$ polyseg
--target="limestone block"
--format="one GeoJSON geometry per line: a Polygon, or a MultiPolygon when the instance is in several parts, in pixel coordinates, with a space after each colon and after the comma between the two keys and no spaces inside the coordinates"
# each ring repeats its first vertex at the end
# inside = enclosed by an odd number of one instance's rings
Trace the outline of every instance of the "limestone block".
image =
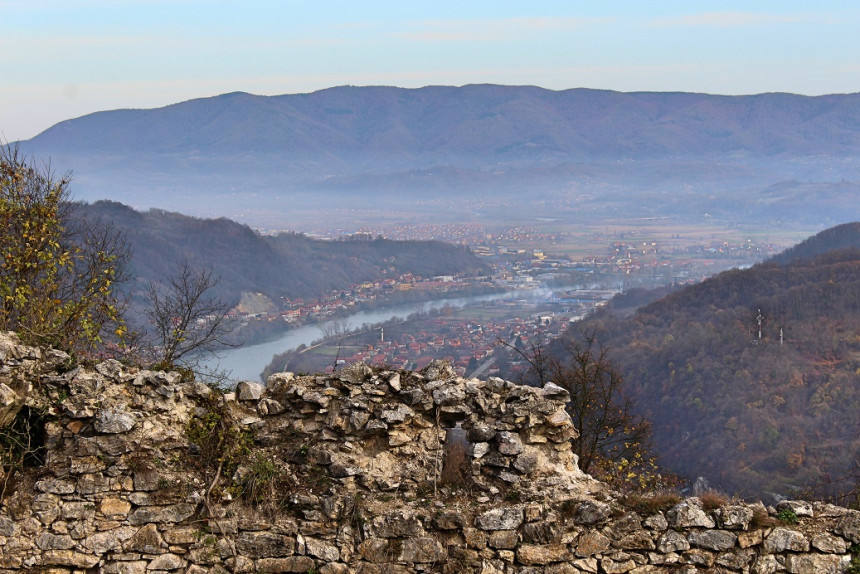
{"type": "Polygon", "coordinates": [[[670,526],[681,529],[692,527],[715,528],[715,521],[703,510],[701,502],[698,498],[692,497],[683,501],[671,509],[667,513],[667,519],[670,526]]]}
{"type": "Polygon", "coordinates": [[[814,535],[811,541],[812,547],[824,553],[833,554],[842,554],[847,552],[849,545],[844,539],[825,533],[823,533],[814,535]]]}
{"type": "Polygon", "coordinates": [[[778,527],[765,537],[763,544],[763,550],[768,553],[779,553],[788,550],[796,552],[807,552],[809,549],[809,542],[805,536],[800,532],[782,527],[778,527]]]}
{"type": "Polygon", "coordinates": [[[617,547],[626,550],[652,550],[656,548],[653,540],[648,532],[644,530],[638,530],[624,536],[616,542],[617,547]]]}
{"type": "Polygon", "coordinates": [[[257,401],[261,399],[265,390],[262,384],[252,381],[245,380],[238,383],[235,391],[237,400],[240,401],[257,401]]]}
{"type": "Polygon", "coordinates": [[[443,530],[458,530],[467,525],[467,518],[463,513],[457,510],[446,510],[434,517],[433,522],[436,529],[443,530]]]}
{"type": "Polygon", "coordinates": [[[36,539],[36,545],[42,550],[66,550],[71,549],[75,546],[75,542],[69,535],[59,535],[46,532],[42,532],[36,539]]]}
{"type": "Polygon", "coordinates": [[[243,532],[238,535],[235,542],[236,550],[240,555],[254,559],[261,558],[284,557],[291,556],[295,553],[296,539],[292,537],[268,531],[254,531],[252,532],[243,532]]]}
{"type": "Polygon", "coordinates": [[[67,566],[86,569],[92,568],[100,562],[100,557],[71,550],[48,550],[42,553],[42,566],[67,566]]]}
{"type": "Polygon", "coordinates": [[[611,514],[611,508],[608,504],[594,500],[586,500],[576,504],[573,515],[574,521],[579,524],[586,525],[590,525],[602,523],[607,521],[611,514]]]}
{"type": "Polygon", "coordinates": [[[310,557],[304,556],[295,556],[287,558],[265,558],[256,560],[256,571],[275,574],[282,573],[300,573],[304,574],[315,568],[315,563],[310,557]]]}
{"type": "Polygon", "coordinates": [[[658,541],[657,548],[660,552],[666,553],[671,552],[679,552],[688,550],[690,547],[690,543],[684,535],[674,530],[669,530],[663,534],[658,541]]]}
{"type": "Polygon", "coordinates": [[[183,567],[185,564],[185,560],[181,557],[175,554],[167,553],[157,557],[147,566],[147,570],[154,570],[167,571],[176,570],[183,567]]]}
{"type": "Polygon", "coordinates": [[[523,509],[519,507],[508,507],[504,508],[496,508],[478,515],[475,520],[476,526],[482,530],[488,531],[495,530],[513,530],[519,527],[522,523],[524,519],[523,509]]]}
{"type": "Polygon", "coordinates": [[[755,555],[754,549],[749,548],[738,549],[731,552],[727,552],[720,555],[716,558],[716,564],[736,570],[742,570],[748,566],[755,555]]]}
{"type": "Polygon", "coordinates": [[[125,433],[133,429],[136,425],[136,420],[134,415],[128,412],[116,409],[100,409],[97,414],[94,425],[97,432],[108,434],[114,434],[125,433]]]}
{"type": "Polygon", "coordinates": [[[490,532],[487,543],[489,547],[500,549],[514,549],[517,545],[519,541],[519,536],[515,530],[501,530],[490,532]]]}
{"type": "Polygon", "coordinates": [[[579,538],[576,549],[576,555],[580,557],[589,557],[596,554],[600,554],[608,550],[611,544],[611,540],[599,532],[595,530],[586,532],[579,538]]]}
{"type": "Polygon", "coordinates": [[[834,530],[836,533],[856,544],[860,544],[860,513],[856,512],[851,512],[851,513],[839,519],[834,530]]]}
{"type": "Polygon", "coordinates": [[[307,554],[320,559],[326,562],[334,562],[340,560],[340,552],[336,546],[329,544],[324,541],[313,538],[306,538],[305,540],[306,550],[307,554]]]}
{"type": "Polygon", "coordinates": [[[843,572],[849,561],[849,557],[843,557],[835,555],[805,554],[800,555],[794,554],[788,554],[785,560],[785,568],[791,574],[839,574],[843,572]]]}
{"type": "Polygon", "coordinates": [[[371,531],[376,537],[385,538],[398,538],[423,536],[425,532],[422,524],[417,516],[401,511],[396,511],[383,515],[374,517],[370,526],[371,531]]]}
{"type": "Polygon", "coordinates": [[[783,500],[778,503],[776,507],[777,511],[790,510],[794,512],[799,517],[814,517],[813,505],[810,502],[793,500],[783,500]]]}
{"type": "Polygon", "coordinates": [[[148,523],[178,523],[190,517],[194,512],[194,506],[190,504],[182,503],[173,505],[154,507],[144,507],[136,509],[128,518],[129,523],[133,525],[140,525],[148,523]]]}
{"type": "Polygon", "coordinates": [[[400,562],[426,564],[429,563],[444,563],[447,559],[447,553],[439,541],[434,538],[428,537],[420,537],[416,538],[407,538],[402,542],[401,549],[396,560],[400,562]]]}
{"type": "Polygon", "coordinates": [[[729,530],[747,530],[754,515],[753,509],[747,506],[739,505],[726,505],[714,511],[718,523],[721,528],[729,530]]]}
{"type": "Polygon", "coordinates": [[[691,545],[716,551],[725,551],[735,546],[737,537],[729,532],[720,530],[705,530],[701,531],[691,532],[688,536],[688,540],[691,545]]]}
{"type": "Polygon", "coordinates": [[[568,561],[573,557],[568,549],[566,545],[558,544],[544,545],[522,544],[517,550],[517,558],[519,562],[525,565],[544,565],[556,562],[568,561]]]}
{"type": "Polygon", "coordinates": [[[123,548],[127,552],[138,552],[146,554],[161,554],[167,546],[155,524],[147,524],[139,529],[126,543],[123,548]]]}

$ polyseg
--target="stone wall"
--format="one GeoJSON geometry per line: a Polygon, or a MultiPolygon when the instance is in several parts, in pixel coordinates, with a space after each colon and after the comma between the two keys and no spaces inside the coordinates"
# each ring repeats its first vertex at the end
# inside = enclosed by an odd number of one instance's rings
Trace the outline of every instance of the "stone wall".
{"type": "Polygon", "coordinates": [[[458,378],[446,364],[436,363],[421,372],[388,371],[355,364],[331,376],[274,375],[266,387],[246,381],[225,395],[175,373],[142,370],[111,361],[71,369],[65,354],[25,347],[11,334],[0,335],[0,420],[10,422],[26,413],[39,413],[44,425],[42,464],[9,476],[0,512],[0,571],[237,572],[401,573],[418,572],[547,573],[691,572],[812,573],[843,572],[850,562],[852,544],[860,543],[860,513],[829,505],[791,502],[769,512],[760,505],[727,503],[707,506],[699,499],[631,504],[578,470],[569,442],[576,433],[564,408],[568,392],[550,383],[540,390],[503,381],[458,378]],[[799,520],[792,525],[776,518],[780,511],[799,520]]]}

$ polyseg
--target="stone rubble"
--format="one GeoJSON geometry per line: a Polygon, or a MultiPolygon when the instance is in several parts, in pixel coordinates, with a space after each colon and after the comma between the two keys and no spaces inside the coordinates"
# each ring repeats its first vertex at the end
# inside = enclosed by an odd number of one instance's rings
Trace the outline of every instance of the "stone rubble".
{"type": "Polygon", "coordinates": [[[106,360],[93,368],[73,367],[65,354],[25,347],[13,333],[0,334],[0,428],[9,424],[25,409],[44,414],[44,465],[14,479],[0,505],[0,573],[42,570],[54,574],[97,571],[115,574],[233,572],[376,573],[459,572],[515,574],[636,574],[714,572],[753,574],[811,574],[844,572],[860,539],[860,513],[826,504],[787,500],[768,515],[763,506],[730,502],[712,510],[694,497],[665,508],[631,508],[615,493],[579,470],[569,442],[577,434],[565,410],[568,392],[552,383],[538,389],[496,379],[461,379],[444,363],[436,362],[420,372],[392,371],[356,364],[328,376],[273,375],[265,386],[244,381],[226,395],[174,372],[149,371],[106,360]],[[238,445],[232,455],[193,430],[220,429],[238,445]],[[799,518],[797,524],[784,524],[773,517],[789,509],[799,518]]]}

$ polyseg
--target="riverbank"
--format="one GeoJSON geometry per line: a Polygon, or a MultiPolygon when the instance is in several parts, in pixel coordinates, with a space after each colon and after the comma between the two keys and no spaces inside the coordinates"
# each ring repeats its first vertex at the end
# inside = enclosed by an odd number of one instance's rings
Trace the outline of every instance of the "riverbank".
{"type": "Polygon", "coordinates": [[[413,314],[447,306],[460,307],[483,301],[497,301],[507,299],[538,299],[550,295],[547,289],[530,289],[461,297],[437,299],[358,312],[289,330],[276,338],[262,343],[231,349],[221,352],[218,357],[203,362],[204,369],[230,372],[230,380],[261,380],[261,374],[274,356],[290,349],[295,349],[302,345],[307,346],[324,337],[326,332],[333,328],[354,330],[366,324],[370,325],[387,321],[394,317],[406,317],[413,314]]]}

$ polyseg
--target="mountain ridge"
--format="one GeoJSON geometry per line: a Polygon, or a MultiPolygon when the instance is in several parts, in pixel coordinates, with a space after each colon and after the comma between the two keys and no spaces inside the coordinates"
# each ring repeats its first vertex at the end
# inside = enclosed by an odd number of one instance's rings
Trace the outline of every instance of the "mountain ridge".
{"type": "Polygon", "coordinates": [[[578,327],[594,330],[621,367],[628,390],[653,425],[658,453],[669,468],[689,477],[706,476],[715,486],[743,495],[814,493],[819,496],[838,496],[852,489],[851,473],[860,451],[860,421],[857,417],[860,401],[855,381],[860,368],[860,340],[855,335],[860,326],[860,223],[854,222],[821,232],[786,253],[747,269],[727,271],[649,303],[627,317],[613,316],[611,308],[578,327]]]}

